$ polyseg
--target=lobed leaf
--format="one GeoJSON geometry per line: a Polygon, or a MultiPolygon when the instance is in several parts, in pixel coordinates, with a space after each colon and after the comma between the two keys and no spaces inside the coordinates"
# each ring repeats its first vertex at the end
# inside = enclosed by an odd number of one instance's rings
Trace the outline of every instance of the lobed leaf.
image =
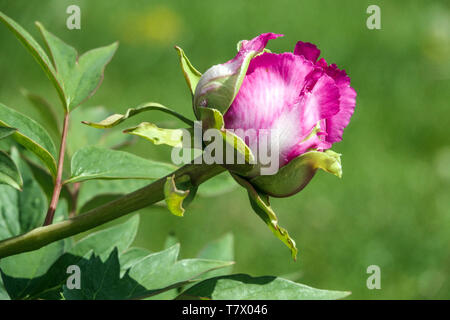
{"type": "Polygon", "coordinates": [[[78,264],[81,270],[81,283],[83,284],[79,290],[70,290],[65,286],[63,287],[64,299],[88,299],[92,300],[101,299],[136,299],[152,297],[156,296],[180,286],[191,281],[201,274],[223,267],[228,266],[230,262],[199,259],[189,259],[177,261],[179,250],[178,244],[163,251],[151,254],[144,257],[139,256],[125,273],[121,270],[119,254],[117,249],[114,249],[106,260],[104,261],[94,254],[90,258],[84,259],[78,264]]]}
{"type": "Polygon", "coordinates": [[[93,95],[102,82],[105,67],[109,63],[118,47],[118,43],[116,42],[110,45],[90,50],[79,57],[76,50],[45,29],[40,23],[36,23],[42,35],[51,54],[53,62],[59,81],[62,85],[64,97],[63,105],[67,111],[72,110],[93,95]]]}
{"type": "Polygon", "coordinates": [[[147,296],[151,296],[185,284],[190,282],[204,274],[217,269],[227,267],[235,262],[200,259],[186,259],[177,261],[179,250],[179,243],[165,250],[152,254],[141,260],[130,269],[129,273],[130,277],[134,279],[144,287],[147,291],[140,291],[138,287],[129,294],[129,298],[139,298],[147,296]]]}
{"type": "Polygon", "coordinates": [[[254,277],[244,274],[238,274],[234,275],[218,277],[205,280],[195,285],[191,288],[181,294],[177,299],[191,299],[195,298],[200,299],[227,300],[328,300],[341,299],[348,296],[351,292],[339,291],[334,291],[318,289],[277,277],[270,276],[254,277]]]}
{"type": "Polygon", "coordinates": [[[81,266],[88,262],[93,252],[97,252],[96,259],[100,260],[99,269],[92,272],[94,277],[103,271],[101,269],[103,261],[115,250],[117,252],[116,244],[122,251],[126,251],[128,247],[134,239],[137,230],[138,216],[136,216],[123,223],[92,234],[69,246],[63,241],[58,242],[58,251],[52,250],[47,246],[39,250],[2,259],[2,263],[6,261],[5,265],[0,264],[2,268],[3,272],[2,276],[9,295],[14,299],[60,299],[63,286],[66,282],[68,276],[67,271],[68,266],[73,265],[81,266]],[[19,263],[25,265],[27,265],[21,269],[14,266],[19,263]],[[33,268],[39,271],[33,273],[29,272],[27,268],[33,268]],[[42,257],[43,261],[36,262],[37,257],[42,257]],[[38,264],[40,269],[36,268],[38,264]]]}

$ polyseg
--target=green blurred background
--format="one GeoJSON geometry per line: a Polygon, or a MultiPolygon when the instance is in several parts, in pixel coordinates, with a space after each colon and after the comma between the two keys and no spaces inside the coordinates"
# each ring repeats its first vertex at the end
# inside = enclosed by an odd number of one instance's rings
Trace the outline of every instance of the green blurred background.
{"type": "MultiPolygon", "coordinates": [[[[80,108],[102,105],[112,112],[121,112],[142,102],[157,101],[193,118],[190,96],[179,67],[174,45],[180,45],[200,72],[235,55],[237,41],[265,32],[284,33],[285,37],[269,42],[270,50],[277,52],[292,51],[297,40],[313,42],[322,50],[322,55],[327,61],[347,70],[358,94],[356,111],[341,143],[334,146],[334,150],[342,154],[344,175],[341,180],[320,171],[304,191],[288,199],[273,199],[272,204],[280,219],[280,224],[288,229],[300,251],[298,262],[292,261],[289,252],[251,210],[245,191],[238,188],[218,198],[199,197],[190,206],[184,218],[174,217],[163,206],[141,210],[141,224],[136,244],[156,251],[161,248],[168,233],[173,232],[181,240],[183,257],[192,257],[208,242],[230,231],[235,235],[235,271],[258,275],[283,275],[300,272],[299,282],[320,288],[352,291],[351,299],[389,299],[450,298],[450,128],[450,5],[445,1],[270,1],[173,1],[128,1],[108,0],[86,1],[0,1],[0,10],[16,20],[41,41],[33,21],[41,21],[47,28],[81,52],[119,40],[119,49],[106,71],[104,82],[97,94],[80,108]],[[381,30],[370,30],[366,28],[367,8],[372,3],[381,7],[381,30]],[[81,30],[68,30],[66,9],[72,3],[81,7],[81,30]],[[381,290],[369,290],[366,286],[368,265],[378,265],[381,269],[381,290]]],[[[41,69],[16,39],[1,25],[0,30],[0,101],[33,117],[46,125],[46,120],[20,93],[21,88],[40,94],[56,105],[58,101],[55,91],[41,69]]],[[[125,150],[153,159],[169,160],[170,148],[153,146],[145,141],[139,141],[125,150]]],[[[143,114],[130,121],[127,127],[145,120],[160,121],[165,117],[158,114],[143,114]]]]}

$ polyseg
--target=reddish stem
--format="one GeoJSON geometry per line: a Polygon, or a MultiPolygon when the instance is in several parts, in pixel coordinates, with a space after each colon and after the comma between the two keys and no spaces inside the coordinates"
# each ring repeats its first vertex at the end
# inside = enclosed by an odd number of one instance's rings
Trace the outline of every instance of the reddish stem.
{"type": "Polygon", "coordinates": [[[66,112],[64,118],[63,130],[62,135],[61,143],[59,152],[59,156],[57,172],[54,188],[51,201],[48,209],[44,223],[44,226],[50,225],[52,223],[59,198],[62,186],[62,178],[64,158],[66,145],[66,141],[69,123],[69,112],[66,112]]]}

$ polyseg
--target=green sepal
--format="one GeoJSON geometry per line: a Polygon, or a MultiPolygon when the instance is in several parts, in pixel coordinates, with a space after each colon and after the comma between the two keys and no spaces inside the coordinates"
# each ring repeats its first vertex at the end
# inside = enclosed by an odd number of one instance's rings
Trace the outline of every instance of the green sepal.
{"type": "Polygon", "coordinates": [[[245,55],[240,66],[234,70],[226,70],[223,65],[217,65],[212,67],[203,74],[196,88],[193,104],[195,114],[197,114],[198,108],[203,106],[217,108],[223,115],[228,110],[239,91],[244,79],[250,63],[253,58],[263,52],[261,51],[248,51],[245,55]]]}
{"type": "Polygon", "coordinates": [[[279,169],[279,171],[274,175],[263,175],[255,177],[250,180],[251,184],[268,195],[275,197],[287,197],[299,192],[306,186],[313,177],[318,169],[320,169],[333,174],[340,178],[342,175],[342,170],[340,158],[340,154],[328,150],[324,152],[312,151],[303,154],[292,160],[287,164],[279,169]]]}
{"type": "Polygon", "coordinates": [[[179,56],[181,68],[187,84],[191,92],[192,97],[193,96],[195,92],[196,87],[200,79],[202,74],[194,67],[186,56],[184,52],[180,47],[176,46],[175,47],[175,48],[179,56]]]}
{"type": "Polygon", "coordinates": [[[176,187],[174,176],[169,176],[164,185],[164,189],[165,201],[170,212],[175,215],[182,217],[184,214],[185,210],[183,207],[183,202],[188,196],[191,190],[181,190],[176,187]]]}
{"type": "MultiPolygon", "coordinates": [[[[198,111],[200,119],[202,122],[202,126],[203,130],[214,129],[219,130],[224,142],[224,147],[225,155],[227,151],[227,147],[231,147],[235,151],[245,158],[245,164],[229,165],[225,165],[229,170],[236,171],[242,174],[251,170],[254,164],[256,163],[255,158],[251,150],[240,137],[230,131],[225,129],[223,115],[219,110],[212,108],[198,107],[198,111]]],[[[237,161],[232,162],[237,164],[237,161]]]]}
{"type": "Polygon", "coordinates": [[[295,241],[288,234],[287,230],[278,225],[278,219],[275,213],[271,207],[269,201],[268,195],[255,189],[251,183],[243,178],[235,174],[232,174],[233,178],[242,186],[247,190],[250,202],[252,207],[255,212],[266,224],[273,233],[279,239],[290,249],[292,257],[295,261],[297,256],[298,250],[296,247],[295,241]]]}
{"type": "Polygon", "coordinates": [[[149,102],[138,105],[136,108],[130,108],[123,114],[114,114],[99,122],[95,122],[83,121],[83,123],[92,127],[102,129],[106,128],[110,128],[118,125],[129,118],[142,112],[151,111],[155,110],[164,112],[172,115],[191,126],[194,125],[193,121],[174,111],[158,103],[152,102],[149,102]]]}
{"type": "Polygon", "coordinates": [[[160,128],[154,124],[148,122],[144,122],[135,127],[124,130],[123,132],[141,137],[146,139],[150,141],[156,145],[165,144],[174,147],[182,147],[183,137],[183,131],[180,129],[172,129],[160,128]]]}

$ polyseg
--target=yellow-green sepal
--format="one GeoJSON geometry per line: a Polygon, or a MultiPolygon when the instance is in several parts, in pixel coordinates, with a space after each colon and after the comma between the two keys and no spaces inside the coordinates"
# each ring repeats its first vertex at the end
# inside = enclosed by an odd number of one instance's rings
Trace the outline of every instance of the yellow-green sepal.
{"type": "Polygon", "coordinates": [[[256,159],[251,150],[241,138],[232,132],[226,129],[222,113],[217,109],[206,107],[198,107],[197,109],[199,117],[202,123],[202,130],[214,129],[218,130],[223,139],[224,143],[225,157],[227,152],[233,151],[234,157],[233,161],[224,161],[226,167],[232,171],[236,171],[242,174],[251,170],[256,163],[256,159]],[[242,164],[238,161],[238,157],[245,160],[242,164]],[[226,164],[230,162],[234,164],[226,164]]]}
{"type": "Polygon", "coordinates": [[[183,206],[183,202],[188,196],[191,190],[181,190],[176,187],[174,176],[167,177],[164,186],[164,191],[165,201],[170,212],[175,215],[182,217],[184,214],[185,210],[183,206]]]}
{"type": "Polygon", "coordinates": [[[171,129],[161,128],[156,125],[148,122],[144,122],[133,128],[125,129],[123,132],[141,137],[152,142],[153,144],[158,145],[163,144],[168,145],[174,147],[182,147],[183,137],[183,129],[171,129]]]}
{"type": "Polygon", "coordinates": [[[175,46],[175,48],[179,56],[181,68],[187,84],[191,92],[192,97],[193,96],[195,92],[196,87],[202,75],[191,63],[181,48],[177,46],[175,46]]]}
{"type": "Polygon", "coordinates": [[[302,190],[309,182],[313,177],[318,169],[320,169],[333,174],[340,178],[342,175],[342,169],[340,157],[341,155],[330,150],[322,152],[316,151],[307,152],[290,161],[289,163],[279,169],[279,171],[274,175],[263,175],[255,177],[250,180],[251,184],[268,195],[275,197],[288,197],[302,190]]]}
{"type": "Polygon", "coordinates": [[[295,242],[288,234],[287,230],[278,225],[278,219],[275,213],[271,207],[269,201],[269,196],[266,194],[258,190],[247,180],[235,174],[232,174],[233,178],[242,186],[247,190],[250,202],[253,209],[258,216],[262,219],[277,238],[279,239],[290,249],[292,257],[295,261],[297,256],[298,250],[295,242]]]}

